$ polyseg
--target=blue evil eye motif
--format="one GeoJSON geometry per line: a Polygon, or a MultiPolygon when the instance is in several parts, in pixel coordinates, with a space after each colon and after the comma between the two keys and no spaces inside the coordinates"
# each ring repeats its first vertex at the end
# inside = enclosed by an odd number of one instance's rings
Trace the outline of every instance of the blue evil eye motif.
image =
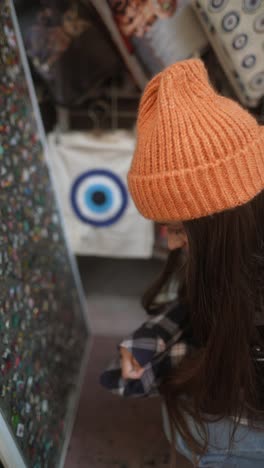
{"type": "Polygon", "coordinates": [[[262,13],[255,19],[254,24],[254,28],[257,33],[264,33],[264,13],[262,13]]]}
{"type": "Polygon", "coordinates": [[[248,41],[248,36],[246,34],[242,33],[234,37],[232,44],[234,49],[239,50],[243,49],[246,45],[248,41]]]}
{"type": "Polygon", "coordinates": [[[222,27],[225,32],[230,32],[234,30],[237,26],[239,23],[240,18],[239,14],[235,11],[231,11],[224,16],[222,20],[222,27]]]}
{"type": "Polygon", "coordinates": [[[242,61],[242,66],[245,68],[251,68],[255,65],[256,61],[256,56],[254,54],[250,54],[246,56],[245,56],[243,60],[242,61]]]}
{"type": "Polygon", "coordinates": [[[260,7],[262,0],[244,0],[243,5],[243,9],[248,13],[252,13],[254,12],[260,7]]]}
{"type": "Polygon", "coordinates": [[[253,77],[250,82],[250,87],[257,91],[264,91],[264,71],[262,71],[260,72],[254,76],[253,77]]]}
{"type": "Polygon", "coordinates": [[[208,5],[209,10],[211,10],[213,12],[218,12],[220,11],[226,6],[227,0],[209,0],[208,5]]]}
{"type": "Polygon", "coordinates": [[[74,211],[80,220],[85,223],[97,227],[106,227],[114,224],[123,216],[128,204],[128,194],[125,186],[119,176],[108,170],[91,170],[84,173],[77,177],[73,184],[71,192],[71,203],[74,211]]]}

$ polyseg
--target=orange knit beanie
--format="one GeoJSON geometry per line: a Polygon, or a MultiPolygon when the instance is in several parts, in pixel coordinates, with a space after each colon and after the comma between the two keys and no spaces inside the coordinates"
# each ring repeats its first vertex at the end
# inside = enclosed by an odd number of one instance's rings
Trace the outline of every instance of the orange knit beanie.
{"type": "Polygon", "coordinates": [[[218,95],[209,84],[206,69],[200,59],[190,59],[170,66],[153,78],[147,86],[141,100],[137,124],[137,144],[128,177],[129,190],[138,209],[144,217],[161,222],[194,219],[241,205],[253,198],[264,188],[264,127],[259,126],[253,117],[239,105],[230,99],[218,95]]]}

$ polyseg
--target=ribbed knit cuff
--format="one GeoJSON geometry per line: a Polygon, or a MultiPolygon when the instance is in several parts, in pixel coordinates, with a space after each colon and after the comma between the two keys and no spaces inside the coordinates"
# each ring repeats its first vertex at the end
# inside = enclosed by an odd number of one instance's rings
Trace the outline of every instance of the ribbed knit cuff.
{"type": "Polygon", "coordinates": [[[130,192],[137,208],[144,217],[158,222],[186,220],[198,218],[229,209],[244,204],[254,198],[264,187],[264,127],[261,127],[259,138],[251,142],[233,155],[214,163],[195,168],[144,176],[135,174],[130,171],[128,175],[128,183],[130,192]]]}

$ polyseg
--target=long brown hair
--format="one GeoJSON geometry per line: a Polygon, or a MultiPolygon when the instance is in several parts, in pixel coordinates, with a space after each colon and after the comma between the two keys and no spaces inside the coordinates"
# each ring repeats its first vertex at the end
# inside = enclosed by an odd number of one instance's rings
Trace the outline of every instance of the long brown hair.
{"type": "Polygon", "coordinates": [[[160,293],[164,291],[166,297],[166,292],[168,291],[170,283],[173,282],[178,283],[178,285],[182,285],[182,278],[184,274],[185,262],[186,264],[185,256],[181,250],[177,249],[170,252],[162,272],[159,276],[154,282],[148,289],[145,293],[142,298],[142,305],[149,314],[153,314],[157,313],[162,305],[157,299],[160,293]]]}
{"type": "Polygon", "coordinates": [[[242,416],[248,418],[249,423],[253,424],[259,420],[264,421],[264,403],[261,399],[264,387],[262,379],[264,371],[263,362],[255,358],[263,347],[264,311],[263,307],[264,287],[264,191],[248,203],[224,212],[184,223],[189,245],[189,251],[184,280],[185,292],[184,299],[189,309],[189,319],[195,340],[199,345],[191,354],[186,357],[175,371],[165,379],[160,389],[169,409],[170,414],[176,428],[194,453],[204,453],[208,445],[208,435],[206,429],[207,415],[216,420],[226,417],[232,417],[234,422],[231,442],[242,416]],[[187,422],[189,414],[199,429],[199,442],[193,435],[187,422]]]}

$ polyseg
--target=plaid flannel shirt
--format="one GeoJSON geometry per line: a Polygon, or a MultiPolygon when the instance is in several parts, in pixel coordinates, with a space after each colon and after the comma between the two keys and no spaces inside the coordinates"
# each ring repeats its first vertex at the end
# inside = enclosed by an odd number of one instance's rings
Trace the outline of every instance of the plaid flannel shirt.
{"type": "MultiPolygon", "coordinates": [[[[159,386],[165,376],[169,374],[172,369],[176,367],[185,356],[197,347],[188,320],[187,307],[175,301],[175,302],[162,307],[162,312],[155,315],[148,320],[132,334],[121,342],[118,346],[118,351],[117,355],[106,370],[101,375],[100,382],[105,388],[118,395],[125,397],[141,397],[154,396],[159,394],[159,386]],[[122,376],[120,354],[119,350],[121,346],[126,347],[144,370],[140,379],[123,379],[122,376]]],[[[259,362],[264,361],[264,350],[258,347],[255,351],[254,359],[259,362]]],[[[248,425],[248,421],[246,417],[242,417],[239,422],[244,425],[248,425]]],[[[261,428],[263,431],[263,424],[261,428]]]]}
{"type": "Polygon", "coordinates": [[[132,397],[153,396],[158,394],[158,389],[165,375],[169,373],[172,368],[176,367],[186,354],[193,348],[194,344],[192,334],[188,325],[188,316],[186,307],[176,301],[163,307],[162,313],[155,315],[148,320],[133,333],[119,344],[117,355],[106,370],[101,375],[99,383],[112,392],[121,396],[128,397],[132,397]],[[119,351],[121,346],[127,348],[140,365],[144,370],[140,379],[123,379],[122,375],[120,355],[119,351]]]}

